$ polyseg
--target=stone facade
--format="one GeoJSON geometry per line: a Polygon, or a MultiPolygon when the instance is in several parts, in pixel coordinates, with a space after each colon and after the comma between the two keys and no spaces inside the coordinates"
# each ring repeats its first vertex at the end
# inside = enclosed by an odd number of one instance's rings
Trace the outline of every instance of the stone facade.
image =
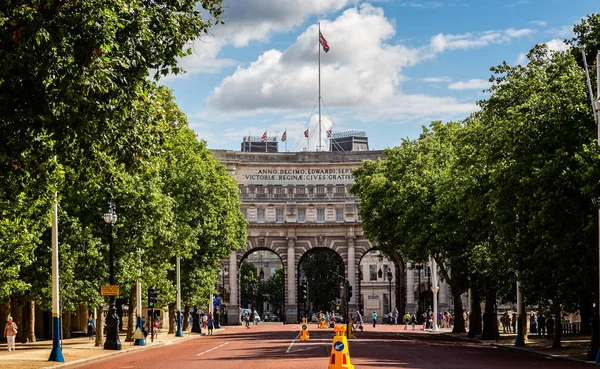
{"type": "MultiPolygon", "coordinates": [[[[213,154],[237,180],[240,189],[243,213],[248,221],[248,237],[246,247],[232,254],[226,262],[230,272],[225,288],[229,324],[239,323],[239,267],[242,260],[255,250],[269,250],[278,255],[284,268],[286,290],[284,321],[290,323],[298,322],[298,301],[297,294],[299,261],[305,253],[316,248],[327,248],[337,253],[345,264],[345,276],[353,288],[353,296],[349,304],[350,309],[366,308],[359,296],[363,295],[360,284],[360,263],[364,255],[376,247],[364,236],[358,211],[359,199],[348,192],[354,180],[350,172],[365,160],[375,160],[383,155],[383,151],[264,153],[213,150],[213,154]]],[[[403,261],[399,259],[389,263],[393,273],[392,306],[397,307],[403,315],[407,300],[406,278],[409,274],[403,261]]],[[[386,278],[384,286],[389,287],[386,278]]]]}

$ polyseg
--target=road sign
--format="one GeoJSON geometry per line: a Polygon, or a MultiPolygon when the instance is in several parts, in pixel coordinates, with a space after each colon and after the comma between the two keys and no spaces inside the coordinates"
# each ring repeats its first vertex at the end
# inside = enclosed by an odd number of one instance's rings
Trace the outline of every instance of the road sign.
{"type": "Polygon", "coordinates": [[[102,285],[101,288],[101,296],[118,296],[119,294],[119,286],[117,285],[102,285]]]}
{"type": "Polygon", "coordinates": [[[334,350],[339,351],[337,352],[342,352],[344,348],[344,343],[342,342],[336,342],[334,345],[334,350]]]}
{"type": "Polygon", "coordinates": [[[220,298],[216,297],[218,298],[214,298],[213,302],[213,306],[215,307],[219,307],[221,305],[221,301],[220,298]]]}

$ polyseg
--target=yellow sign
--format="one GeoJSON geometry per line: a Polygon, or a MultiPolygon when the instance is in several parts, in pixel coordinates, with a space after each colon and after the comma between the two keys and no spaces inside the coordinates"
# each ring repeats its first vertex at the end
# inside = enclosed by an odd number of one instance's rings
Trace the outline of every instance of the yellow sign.
{"type": "Polygon", "coordinates": [[[119,286],[117,285],[102,285],[101,288],[101,296],[118,296],[119,294],[119,286]]]}

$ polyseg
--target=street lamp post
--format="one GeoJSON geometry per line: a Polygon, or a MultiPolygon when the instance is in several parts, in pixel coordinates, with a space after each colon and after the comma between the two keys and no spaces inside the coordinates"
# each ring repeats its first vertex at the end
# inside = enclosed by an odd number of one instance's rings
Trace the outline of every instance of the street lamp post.
{"type": "MultiPolygon", "coordinates": [[[[109,312],[106,320],[107,334],[104,349],[111,350],[121,350],[121,343],[119,339],[119,318],[117,314],[114,296],[110,296],[110,301],[109,312]]],[[[109,200],[108,205],[108,210],[104,215],[104,221],[108,224],[110,231],[109,266],[109,281],[111,285],[115,285],[114,266],[114,249],[113,228],[118,218],[115,209],[115,205],[112,200],[109,200]]]]}
{"type": "Polygon", "coordinates": [[[215,320],[215,328],[221,328],[222,321],[224,313],[223,304],[224,299],[225,295],[225,278],[228,274],[227,268],[223,265],[222,266],[222,270],[220,271],[221,279],[221,284],[222,290],[219,308],[218,312],[219,312],[218,318],[216,319],[215,320]]]}
{"type": "Polygon", "coordinates": [[[418,289],[417,287],[418,295],[418,313],[417,320],[420,320],[421,316],[420,317],[421,311],[421,290],[420,292],[421,286],[421,270],[423,269],[423,265],[422,262],[418,262],[420,263],[414,263],[415,265],[415,269],[417,269],[418,273],[418,289]]]}
{"type": "Polygon", "coordinates": [[[391,306],[392,308],[392,295],[391,288],[392,274],[391,269],[388,269],[387,276],[388,281],[389,285],[389,311],[392,311],[391,306]]]}

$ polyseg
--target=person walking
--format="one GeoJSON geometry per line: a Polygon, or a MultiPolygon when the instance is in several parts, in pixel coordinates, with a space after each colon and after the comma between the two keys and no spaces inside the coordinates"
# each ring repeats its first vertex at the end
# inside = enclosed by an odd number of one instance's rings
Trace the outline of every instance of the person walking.
{"type": "Polygon", "coordinates": [[[399,324],[398,323],[399,312],[397,308],[394,308],[393,315],[394,326],[395,325],[399,324]]]}
{"type": "Polygon", "coordinates": [[[17,325],[13,320],[12,316],[8,316],[7,322],[5,325],[4,333],[4,337],[6,337],[8,350],[10,353],[11,349],[16,350],[15,342],[16,336],[18,329],[17,325]]]}
{"type": "Polygon", "coordinates": [[[545,336],[546,330],[546,320],[543,314],[543,313],[539,315],[538,322],[538,336],[545,336]]]}
{"type": "Polygon", "coordinates": [[[208,335],[212,335],[214,326],[214,320],[212,316],[209,316],[207,323],[208,335]]]}
{"type": "Polygon", "coordinates": [[[192,330],[193,326],[193,314],[190,313],[189,318],[189,322],[188,326],[190,331],[192,330]]]}
{"type": "Polygon", "coordinates": [[[410,320],[412,325],[412,330],[414,331],[416,327],[417,318],[415,314],[413,313],[411,316],[410,320]]]}
{"type": "Polygon", "coordinates": [[[90,340],[93,339],[95,323],[94,325],[94,319],[92,314],[90,314],[88,319],[87,326],[87,333],[88,337],[90,340]]]}
{"type": "Polygon", "coordinates": [[[411,318],[409,313],[408,312],[404,315],[403,319],[405,324],[404,330],[407,330],[408,328],[408,323],[409,323],[411,318]]]}
{"type": "Polygon", "coordinates": [[[372,316],[373,328],[377,327],[376,326],[377,320],[377,314],[374,310],[372,314],[371,318],[372,316]]]}

